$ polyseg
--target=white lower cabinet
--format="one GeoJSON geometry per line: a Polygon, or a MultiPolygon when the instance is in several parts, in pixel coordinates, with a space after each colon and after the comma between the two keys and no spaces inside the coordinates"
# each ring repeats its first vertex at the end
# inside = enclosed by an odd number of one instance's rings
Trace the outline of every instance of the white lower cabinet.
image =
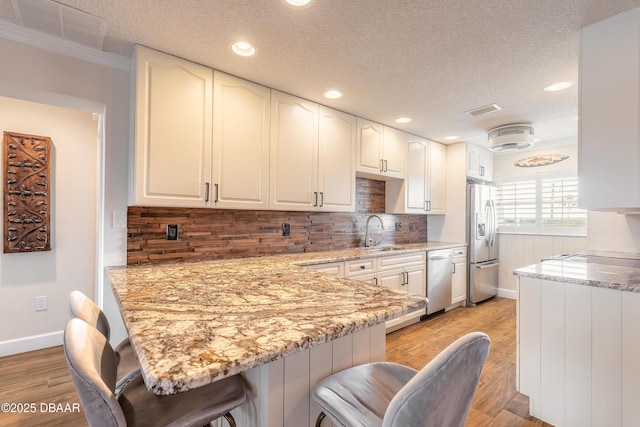
{"type": "MultiPolygon", "coordinates": [[[[376,256],[369,258],[352,260],[341,262],[319,264],[307,266],[315,270],[338,275],[359,281],[367,282],[371,284],[384,286],[390,289],[400,290],[426,297],[426,252],[413,252],[400,255],[384,256],[376,256]]],[[[419,321],[421,316],[426,314],[426,310],[422,309],[386,322],[386,329],[388,333],[419,321]]]]}
{"type": "Polygon", "coordinates": [[[460,303],[466,301],[467,281],[467,266],[466,247],[454,248],[453,261],[452,291],[452,304],[460,303]]]}
{"type": "Polygon", "coordinates": [[[517,389],[530,398],[530,414],[556,426],[605,426],[640,426],[640,374],[636,364],[640,358],[640,294],[609,289],[532,278],[520,277],[518,283],[517,326],[517,389]]]}
{"type": "Polygon", "coordinates": [[[340,277],[344,277],[344,262],[331,262],[333,263],[328,263],[312,265],[309,265],[308,268],[321,272],[336,275],[340,277]]]}

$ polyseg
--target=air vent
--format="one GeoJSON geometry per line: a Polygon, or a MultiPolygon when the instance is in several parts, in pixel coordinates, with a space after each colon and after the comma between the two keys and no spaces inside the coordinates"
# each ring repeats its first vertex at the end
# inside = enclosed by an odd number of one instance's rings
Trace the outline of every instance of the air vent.
{"type": "Polygon", "coordinates": [[[499,152],[509,152],[521,150],[532,147],[534,144],[534,130],[532,126],[528,124],[513,124],[503,126],[490,130],[488,136],[488,143],[490,151],[499,152]]]}
{"type": "Polygon", "coordinates": [[[102,50],[106,28],[105,20],[84,12],[50,0],[10,0],[13,8],[17,23],[25,27],[97,49],[102,50]]]}
{"type": "Polygon", "coordinates": [[[473,109],[465,112],[465,114],[466,114],[472,117],[476,117],[487,114],[497,111],[501,110],[502,108],[496,104],[492,104],[490,105],[484,106],[473,109]]]}

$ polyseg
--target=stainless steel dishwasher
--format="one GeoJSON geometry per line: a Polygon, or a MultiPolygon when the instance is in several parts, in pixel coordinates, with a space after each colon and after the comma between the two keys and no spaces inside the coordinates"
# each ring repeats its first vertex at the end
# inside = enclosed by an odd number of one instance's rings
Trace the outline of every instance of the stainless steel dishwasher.
{"type": "Polygon", "coordinates": [[[452,279],[453,249],[441,249],[439,250],[428,251],[427,258],[427,297],[429,301],[427,308],[427,315],[442,310],[451,304],[452,300],[452,279]]]}

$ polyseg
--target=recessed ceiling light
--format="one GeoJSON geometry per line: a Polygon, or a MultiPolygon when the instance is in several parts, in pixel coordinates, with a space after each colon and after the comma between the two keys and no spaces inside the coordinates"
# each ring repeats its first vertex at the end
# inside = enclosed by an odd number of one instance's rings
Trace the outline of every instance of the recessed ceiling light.
{"type": "Polygon", "coordinates": [[[248,42],[240,41],[230,43],[230,49],[236,54],[240,56],[247,57],[254,56],[257,52],[256,48],[248,42]]]}
{"type": "Polygon", "coordinates": [[[572,86],[574,84],[571,82],[559,82],[552,84],[544,88],[544,91],[550,92],[563,90],[568,88],[572,86]]]}
{"type": "Polygon", "coordinates": [[[450,141],[455,140],[459,138],[459,136],[457,136],[451,135],[453,136],[448,136],[443,139],[450,141]]]}
{"type": "Polygon", "coordinates": [[[291,6],[295,8],[304,8],[310,6],[313,1],[314,0],[282,0],[286,3],[291,6]]]}
{"type": "Polygon", "coordinates": [[[330,90],[324,93],[324,97],[325,97],[329,99],[337,99],[342,97],[343,95],[340,91],[336,90],[330,90]]]}
{"type": "Polygon", "coordinates": [[[396,123],[407,123],[411,121],[413,119],[405,117],[401,117],[395,120],[396,123]]]}

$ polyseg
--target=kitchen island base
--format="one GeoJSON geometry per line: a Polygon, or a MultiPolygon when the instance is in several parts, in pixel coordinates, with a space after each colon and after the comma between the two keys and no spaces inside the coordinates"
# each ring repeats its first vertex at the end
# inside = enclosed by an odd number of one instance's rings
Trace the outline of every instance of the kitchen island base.
{"type": "MultiPolygon", "coordinates": [[[[382,323],[374,326],[301,351],[249,370],[242,374],[248,385],[247,401],[231,413],[239,426],[266,427],[295,427],[308,426],[313,427],[320,410],[310,399],[310,392],[317,383],[332,374],[346,368],[371,362],[385,361],[385,325],[382,323]]],[[[226,421],[222,419],[212,424],[217,427],[227,427],[226,421]]],[[[331,426],[331,422],[326,417],[321,426],[331,426]]]]}
{"type": "Polygon", "coordinates": [[[640,426],[640,370],[637,365],[640,358],[640,293],[587,285],[519,276],[517,310],[517,390],[529,397],[530,415],[556,426],[640,426]]]}

